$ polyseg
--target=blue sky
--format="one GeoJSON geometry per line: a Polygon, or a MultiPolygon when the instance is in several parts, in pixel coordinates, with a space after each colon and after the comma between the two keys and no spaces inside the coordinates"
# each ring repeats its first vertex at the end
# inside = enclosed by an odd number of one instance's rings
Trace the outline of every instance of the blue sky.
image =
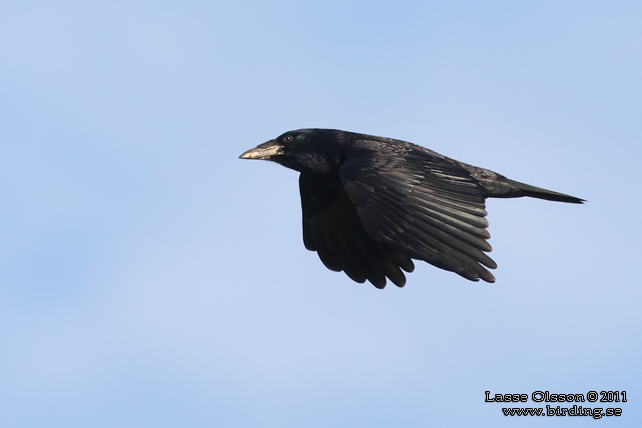
{"type": "MultiPolygon", "coordinates": [[[[599,425],[640,426],[639,397],[642,387],[640,332],[640,180],[642,95],[642,8],[639,2],[531,1],[440,2],[288,1],[257,2],[45,1],[4,2],[0,7],[0,338],[0,425],[8,427],[258,427],[514,426],[516,418],[503,417],[500,403],[484,403],[484,393],[628,391],[621,418],[602,418],[599,425]],[[420,263],[403,290],[390,286],[381,291],[325,269],[315,254],[303,249],[296,173],[274,164],[238,160],[239,153],[293,128],[330,127],[409,140],[464,162],[489,168],[520,181],[588,199],[580,206],[525,199],[488,201],[492,255],[499,265],[496,284],[474,283],[420,263]]],[[[585,426],[586,418],[521,417],[521,426],[585,426]]]]}

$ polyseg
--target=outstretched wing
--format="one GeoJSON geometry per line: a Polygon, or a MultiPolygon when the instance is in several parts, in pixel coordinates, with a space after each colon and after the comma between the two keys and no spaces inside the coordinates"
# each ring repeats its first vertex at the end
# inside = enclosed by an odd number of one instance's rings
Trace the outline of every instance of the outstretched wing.
{"type": "Polygon", "coordinates": [[[480,278],[488,282],[494,282],[494,277],[484,266],[494,269],[497,265],[485,252],[491,251],[488,238],[485,204],[486,193],[477,180],[455,162],[438,154],[418,146],[394,140],[382,141],[364,139],[356,142],[348,149],[345,161],[339,172],[344,187],[367,233],[378,242],[390,244],[401,253],[415,259],[423,260],[440,268],[455,272],[470,280],[476,281],[480,278]]]}
{"type": "Polygon", "coordinates": [[[401,288],[407,280],[401,269],[410,272],[415,268],[411,259],[386,243],[374,239],[365,229],[341,182],[337,179],[333,181],[311,175],[301,174],[299,182],[303,215],[303,237],[305,246],[308,250],[316,251],[327,268],[334,271],[344,271],[354,281],[362,283],[367,280],[380,289],[386,285],[386,277],[401,288]]]}

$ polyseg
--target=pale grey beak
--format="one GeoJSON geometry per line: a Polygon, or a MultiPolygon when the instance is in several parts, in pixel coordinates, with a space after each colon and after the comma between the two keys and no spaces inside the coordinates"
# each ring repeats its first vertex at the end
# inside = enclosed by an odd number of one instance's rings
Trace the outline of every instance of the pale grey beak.
{"type": "Polygon", "coordinates": [[[283,146],[277,144],[275,140],[271,140],[267,142],[260,145],[255,148],[249,150],[240,155],[240,159],[252,159],[269,160],[271,157],[282,154],[283,146]]]}

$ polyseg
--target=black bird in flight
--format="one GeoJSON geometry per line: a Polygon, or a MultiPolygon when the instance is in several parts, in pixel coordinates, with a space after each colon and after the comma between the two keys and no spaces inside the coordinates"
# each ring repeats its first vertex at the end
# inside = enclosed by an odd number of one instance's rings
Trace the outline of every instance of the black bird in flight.
{"type": "Polygon", "coordinates": [[[327,268],[333,271],[343,271],[354,281],[362,283],[368,280],[377,288],[385,288],[387,277],[400,288],[407,282],[403,271],[411,272],[415,269],[412,259],[422,260],[442,269],[454,272],[468,280],[494,282],[495,278],[486,268],[494,269],[498,266],[485,252],[491,252],[485,206],[486,197],[509,198],[525,196],[569,203],[582,203],[583,199],[514,181],[492,171],[456,161],[425,148],[405,141],[331,129],[301,129],[285,133],[242,154],[239,158],[269,160],[300,172],[299,182],[303,216],[303,238],[306,249],[316,252],[327,268]]]}

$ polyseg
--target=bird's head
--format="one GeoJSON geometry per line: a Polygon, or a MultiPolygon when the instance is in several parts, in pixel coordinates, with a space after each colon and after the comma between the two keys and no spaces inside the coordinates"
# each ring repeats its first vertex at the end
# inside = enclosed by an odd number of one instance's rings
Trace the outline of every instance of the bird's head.
{"type": "Polygon", "coordinates": [[[324,129],[301,129],[284,133],[275,139],[266,142],[240,155],[240,159],[258,159],[276,162],[286,167],[302,172],[314,174],[328,174],[337,170],[342,160],[338,150],[337,131],[324,129]]]}

